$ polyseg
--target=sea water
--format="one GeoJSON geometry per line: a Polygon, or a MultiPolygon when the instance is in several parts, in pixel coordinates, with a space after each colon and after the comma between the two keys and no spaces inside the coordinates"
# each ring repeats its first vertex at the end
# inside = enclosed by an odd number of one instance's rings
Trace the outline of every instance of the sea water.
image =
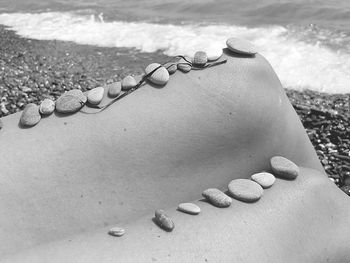
{"type": "Polygon", "coordinates": [[[350,93],[350,0],[201,0],[128,0],[17,0],[0,0],[0,24],[7,26],[21,36],[41,40],[60,40],[104,47],[116,47],[131,48],[144,52],[161,51],[168,55],[192,55],[196,50],[225,47],[225,40],[230,37],[235,37],[247,39],[256,45],[260,53],[266,57],[277,73],[284,87],[296,89],[309,89],[331,93],[350,93]]]}

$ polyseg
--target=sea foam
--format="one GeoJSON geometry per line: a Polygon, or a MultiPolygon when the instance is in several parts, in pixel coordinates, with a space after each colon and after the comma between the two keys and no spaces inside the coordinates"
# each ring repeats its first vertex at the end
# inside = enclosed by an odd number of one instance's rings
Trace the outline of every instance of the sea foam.
{"type": "Polygon", "coordinates": [[[144,22],[104,21],[102,16],[87,15],[65,12],[47,12],[43,13],[8,13],[0,14],[0,23],[7,26],[23,37],[42,40],[55,40],[72,41],[79,44],[85,44],[106,47],[120,47],[133,48],[145,52],[154,52],[160,50],[169,56],[181,54],[192,56],[196,50],[210,51],[212,49],[225,47],[226,39],[233,36],[249,40],[257,46],[260,53],[264,55],[272,65],[284,86],[288,88],[301,89],[308,88],[314,90],[331,93],[350,93],[350,53],[346,51],[338,51],[324,46],[319,42],[314,44],[288,34],[288,28],[281,26],[274,26],[250,28],[242,26],[223,24],[160,24],[144,22]]]}

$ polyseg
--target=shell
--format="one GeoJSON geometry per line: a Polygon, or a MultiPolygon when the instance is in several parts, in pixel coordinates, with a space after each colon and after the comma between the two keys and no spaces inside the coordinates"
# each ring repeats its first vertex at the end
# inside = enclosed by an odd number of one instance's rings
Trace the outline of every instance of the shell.
{"type": "Polygon", "coordinates": [[[257,173],[252,175],[250,179],[254,181],[263,187],[264,189],[269,188],[273,185],[276,179],[274,175],[270,173],[266,172],[260,172],[262,173],[257,173]]]}
{"type": "Polygon", "coordinates": [[[41,103],[39,107],[39,112],[44,115],[47,115],[52,114],[55,109],[55,102],[53,100],[49,99],[44,99],[41,103]]]}
{"type": "Polygon", "coordinates": [[[169,80],[169,73],[166,68],[157,63],[153,63],[149,65],[148,65],[145,70],[145,73],[148,74],[150,73],[158,67],[161,66],[160,68],[155,71],[152,75],[148,77],[148,80],[154,84],[159,85],[165,85],[169,80]]]}
{"type": "Polygon", "coordinates": [[[41,116],[39,112],[39,108],[36,104],[32,103],[26,105],[22,113],[20,120],[21,125],[28,127],[30,127],[36,125],[41,120],[41,116]]]}
{"type": "Polygon", "coordinates": [[[88,91],[87,98],[87,99],[89,103],[95,105],[99,104],[102,100],[104,95],[104,88],[102,87],[97,87],[88,91]]]}
{"type": "Polygon", "coordinates": [[[218,189],[214,188],[210,188],[203,191],[202,196],[207,200],[213,205],[221,208],[228,207],[231,205],[232,201],[232,199],[224,193],[218,189]]]}
{"type": "Polygon", "coordinates": [[[258,200],[262,197],[263,193],[263,188],[257,183],[253,181],[246,179],[236,179],[231,181],[228,185],[228,190],[230,195],[234,198],[241,201],[248,202],[254,202],[258,200]]]}
{"type": "Polygon", "coordinates": [[[162,228],[164,230],[170,232],[174,229],[175,226],[173,222],[169,216],[162,210],[161,209],[157,209],[155,212],[155,220],[158,226],[162,228]]]}
{"type": "Polygon", "coordinates": [[[201,211],[200,207],[195,204],[191,203],[180,203],[178,206],[178,210],[185,213],[193,215],[198,215],[201,211]]]}
{"type": "Polygon", "coordinates": [[[73,90],[68,91],[59,97],[56,102],[56,111],[62,113],[73,113],[78,111],[83,107],[87,100],[87,98],[83,93],[81,90],[75,89],[73,90]]]}
{"type": "Polygon", "coordinates": [[[120,227],[114,227],[112,228],[108,231],[108,233],[109,235],[119,237],[123,236],[125,233],[126,232],[125,229],[124,229],[120,227]]]}
{"type": "Polygon", "coordinates": [[[275,156],[270,159],[271,168],[274,174],[279,177],[285,179],[292,180],[296,178],[299,174],[299,168],[295,163],[284,157],[280,156],[275,156]]]}
{"type": "Polygon", "coordinates": [[[192,67],[189,63],[183,62],[177,64],[177,68],[183,72],[186,73],[190,71],[191,71],[192,67]]]}
{"type": "Polygon", "coordinates": [[[208,59],[206,52],[202,51],[197,51],[194,56],[192,61],[194,65],[203,66],[207,63],[208,59]]]}
{"type": "Polygon", "coordinates": [[[228,49],[235,53],[249,55],[253,55],[257,53],[256,47],[248,41],[242,39],[234,38],[229,38],[226,42],[228,49]]]}
{"type": "Polygon", "coordinates": [[[130,76],[126,76],[122,81],[121,84],[122,90],[126,91],[131,89],[135,87],[137,84],[137,83],[134,77],[133,77],[129,75],[130,76]]]}
{"type": "Polygon", "coordinates": [[[108,96],[113,98],[118,96],[121,92],[121,82],[115,82],[110,84],[109,83],[106,87],[108,90],[108,96]]]}

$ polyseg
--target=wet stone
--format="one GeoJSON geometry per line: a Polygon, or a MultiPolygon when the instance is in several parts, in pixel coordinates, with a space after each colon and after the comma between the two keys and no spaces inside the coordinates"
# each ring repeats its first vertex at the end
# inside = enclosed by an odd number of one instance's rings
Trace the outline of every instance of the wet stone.
{"type": "Polygon", "coordinates": [[[262,197],[263,193],[263,188],[257,183],[253,181],[246,179],[235,179],[230,182],[228,186],[228,190],[231,196],[236,199],[241,201],[248,202],[254,202],[258,200],[262,197]]]}
{"type": "Polygon", "coordinates": [[[102,87],[97,87],[88,91],[87,98],[87,99],[89,103],[95,105],[99,104],[102,100],[104,95],[104,88],[102,87]]]}
{"type": "Polygon", "coordinates": [[[285,179],[292,180],[296,178],[299,174],[299,167],[293,162],[284,157],[280,156],[275,156],[270,159],[271,168],[274,174],[279,177],[285,179]]]}
{"type": "Polygon", "coordinates": [[[157,209],[155,212],[155,220],[158,226],[164,230],[170,232],[174,229],[175,226],[173,222],[169,216],[163,211],[165,210],[157,209]]]}
{"type": "Polygon", "coordinates": [[[177,66],[178,69],[183,72],[186,73],[190,71],[191,71],[192,67],[189,63],[178,63],[177,66]]]}
{"type": "Polygon", "coordinates": [[[252,174],[251,179],[260,185],[265,189],[271,187],[274,183],[276,179],[274,175],[270,173],[266,172],[262,172],[260,173],[252,174]]]}
{"type": "Polygon", "coordinates": [[[195,204],[191,203],[180,203],[178,206],[178,210],[185,213],[193,215],[198,215],[201,211],[200,207],[195,204]]]}
{"type": "Polygon", "coordinates": [[[194,56],[193,60],[193,64],[197,65],[198,66],[203,66],[207,63],[208,59],[206,52],[202,51],[197,51],[194,56]]]}
{"type": "Polygon", "coordinates": [[[244,40],[245,39],[233,38],[229,38],[226,42],[226,44],[229,50],[235,53],[247,55],[253,55],[257,53],[257,51],[254,45],[248,41],[244,40]]]}
{"type": "Polygon", "coordinates": [[[82,91],[77,89],[73,89],[73,90],[68,91],[59,97],[56,102],[56,111],[62,113],[73,113],[79,111],[85,104],[87,100],[87,98],[83,93],[82,91]]]}
{"type": "Polygon", "coordinates": [[[153,63],[149,65],[148,65],[145,70],[145,73],[148,74],[150,73],[157,68],[159,69],[157,69],[152,75],[148,77],[148,80],[154,84],[159,85],[165,85],[169,80],[169,74],[168,70],[164,67],[157,63],[153,63]],[[159,68],[158,67],[161,67],[159,68]]]}
{"type": "Polygon", "coordinates": [[[218,189],[214,188],[210,188],[203,191],[202,196],[209,202],[213,205],[217,207],[222,208],[228,207],[231,205],[232,201],[232,199],[224,193],[218,189]]]}
{"type": "Polygon", "coordinates": [[[114,227],[112,228],[108,231],[108,233],[109,235],[119,237],[123,236],[125,233],[126,232],[125,229],[124,229],[120,227],[114,227]]]}
{"type": "Polygon", "coordinates": [[[129,75],[130,76],[126,76],[122,81],[121,84],[122,90],[126,91],[131,89],[135,87],[137,84],[137,83],[134,77],[129,75]]]}
{"type": "Polygon", "coordinates": [[[105,87],[108,89],[108,96],[112,98],[119,96],[119,95],[121,92],[121,82],[116,82],[109,84],[105,87]]]}
{"type": "Polygon", "coordinates": [[[28,104],[28,106],[27,104],[22,113],[20,120],[21,125],[29,127],[36,125],[41,119],[41,116],[39,112],[39,108],[36,104],[32,103],[28,104]]]}
{"type": "Polygon", "coordinates": [[[55,102],[53,100],[49,99],[44,99],[41,103],[39,107],[39,112],[44,115],[47,115],[52,114],[55,109],[55,102]]]}

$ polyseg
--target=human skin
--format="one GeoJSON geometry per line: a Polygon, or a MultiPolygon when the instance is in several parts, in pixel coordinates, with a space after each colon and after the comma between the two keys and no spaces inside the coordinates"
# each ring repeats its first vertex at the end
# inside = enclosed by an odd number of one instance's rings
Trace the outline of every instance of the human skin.
{"type": "MultiPolygon", "coordinates": [[[[0,255],[12,254],[37,246],[32,252],[17,255],[35,261],[45,255],[45,251],[51,251],[50,261],[58,260],[64,255],[65,262],[76,262],[76,255],[57,240],[74,240],[82,238],[86,247],[81,247],[78,242],[73,246],[84,260],[98,256],[98,251],[93,252],[95,247],[112,244],[115,240],[107,236],[105,228],[119,223],[136,227],[139,232],[134,232],[131,227],[125,237],[129,237],[130,251],[123,248],[125,257],[132,259],[131,253],[148,256],[137,241],[141,236],[153,238],[148,231],[154,227],[149,215],[157,208],[171,208],[182,202],[199,199],[203,190],[210,187],[225,189],[229,181],[236,178],[248,178],[251,174],[269,169],[269,159],[275,155],[283,155],[301,166],[312,168],[319,171],[317,176],[329,190],[319,193],[324,198],[334,198],[341,205],[348,205],[345,195],[329,183],[300,122],[286,96],[274,71],[261,55],[251,58],[234,55],[226,50],[223,59],[227,59],[227,63],[200,71],[192,71],[187,74],[176,72],[164,88],[146,85],[98,114],[53,115],[43,119],[37,126],[27,129],[18,128],[19,113],[3,118],[4,126],[0,134],[1,154],[0,203],[0,255]],[[43,248],[39,245],[51,242],[43,248]]],[[[303,202],[286,205],[280,217],[288,220],[296,210],[308,215],[313,203],[314,215],[331,217],[338,210],[327,203],[320,205],[308,195],[304,206],[303,202]]],[[[278,191],[280,184],[291,192],[292,199],[298,200],[300,189],[313,189],[312,183],[304,185],[302,179],[296,188],[292,182],[281,181],[271,191],[272,199],[281,200],[284,191],[278,191]]],[[[253,209],[257,204],[267,211],[278,208],[276,203],[267,204],[264,200],[252,205],[238,204],[253,220],[256,216],[253,209]]],[[[297,223],[304,224],[301,216],[293,221],[289,230],[300,234],[296,242],[310,241],[304,230],[298,230],[297,223]]],[[[218,216],[217,225],[226,224],[225,215],[202,202],[208,212],[207,222],[214,215],[218,216]]],[[[173,247],[177,251],[185,246],[180,234],[176,231],[167,236],[174,239],[173,247]]],[[[239,214],[232,213],[233,220],[242,231],[252,231],[252,225],[248,224],[244,227],[239,224],[239,214]]],[[[198,246],[194,251],[200,251],[201,244],[207,240],[193,236],[187,238],[198,246]]],[[[316,227],[321,231],[330,226],[330,220],[327,224],[317,221],[316,227]]],[[[258,235],[278,235],[279,231],[267,233],[263,227],[258,235]]],[[[242,244],[240,252],[243,259],[247,251],[242,244]]],[[[160,243],[150,242],[150,249],[158,247],[160,243]]],[[[314,246],[315,251],[321,250],[327,256],[322,246],[314,246]]],[[[177,218],[181,226],[190,223],[177,218]]],[[[235,244],[240,242],[240,236],[235,235],[235,244]]],[[[340,234],[335,241],[340,243],[343,238],[340,234]]],[[[221,249],[212,240],[212,248],[221,249]]],[[[258,256],[261,247],[254,247],[258,256]]],[[[207,227],[203,222],[198,224],[203,228],[207,227]]],[[[227,234],[217,231],[218,236],[227,234]]]]}

